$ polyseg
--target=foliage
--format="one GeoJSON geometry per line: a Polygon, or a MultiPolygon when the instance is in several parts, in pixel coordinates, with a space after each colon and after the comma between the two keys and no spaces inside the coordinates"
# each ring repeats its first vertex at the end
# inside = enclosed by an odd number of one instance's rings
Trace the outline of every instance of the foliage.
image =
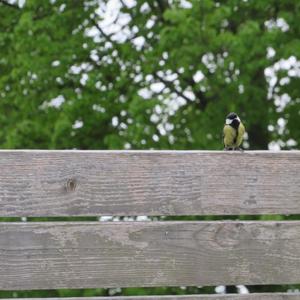
{"type": "Polygon", "coordinates": [[[298,20],[300,3],[294,0],[280,1],[273,0],[251,1],[176,0],[120,1],[55,0],[47,1],[27,0],[24,6],[10,5],[4,0],[0,4],[0,23],[2,29],[0,35],[1,54],[0,63],[0,144],[1,148],[94,149],[120,149],[124,148],[145,149],[222,149],[221,132],[225,116],[230,111],[236,111],[245,122],[249,137],[246,148],[249,144],[251,149],[266,149],[271,141],[279,141],[281,148],[293,148],[300,142],[299,115],[299,53],[300,49],[298,20]],[[106,24],[108,11],[115,14],[110,25],[106,24]],[[115,2],[115,8],[110,8],[115,2]]]}

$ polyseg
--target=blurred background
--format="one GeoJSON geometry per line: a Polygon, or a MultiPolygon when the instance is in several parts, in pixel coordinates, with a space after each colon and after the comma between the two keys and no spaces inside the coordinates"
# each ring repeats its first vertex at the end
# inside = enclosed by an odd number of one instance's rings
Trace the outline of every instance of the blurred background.
{"type": "MultiPolygon", "coordinates": [[[[231,111],[237,112],[246,126],[247,134],[244,144],[244,149],[296,149],[300,141],[300,26],[300,2],[296,0],[144,0],[0,0],[0,149],[199,149],[219,150],[223,148],[221,137],[225,117],[231,111]]],[[[72,291],[0,292],[0,297],[77,296],[214,292],[214,288],[189,287],[175,288],[160,288],[151,289],[103,289],[72,291]]],[[[250,291],[286,290],[294,287],[278,286],[274,287],[248,287],[250,291]]],[[[229,287],[233,292],[240,288],[229,287]]]]}
{"type": "Polygon", "coordinates": [[[205,0],[21,0],[0,0],[0,148],[79,149],[222,149],[221,134],[226,115],[231,111],[237,112],[245,124],[248,134],[243,148],[256,149],[295,149],[300,141],[299,109],[300,69],[299,57],[300,53],[300,2],[296,0],[229,0],[223,1],[205,0]]]}

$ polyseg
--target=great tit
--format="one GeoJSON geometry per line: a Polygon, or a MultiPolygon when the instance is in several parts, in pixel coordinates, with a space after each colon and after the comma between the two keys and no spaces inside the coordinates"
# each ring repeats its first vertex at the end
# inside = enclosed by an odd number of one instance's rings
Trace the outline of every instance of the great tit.
{"type": "Polygon", "coordinates": [[[245,128],[237,114],[233,112],[230,112],[226,118],[225,124],[223,130],[223,138],[224,150],[242,150],[238,147],[241,145],[245,131],[245,128]]]}

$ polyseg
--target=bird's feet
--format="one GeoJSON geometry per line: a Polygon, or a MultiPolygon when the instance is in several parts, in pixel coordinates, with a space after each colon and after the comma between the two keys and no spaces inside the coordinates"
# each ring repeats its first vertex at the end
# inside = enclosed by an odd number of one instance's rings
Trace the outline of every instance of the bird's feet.
{"type": "Polygon", "coordinates": [[[224,147],[224,149],[222,150],[227,151],[238,151],[243,152],[244,150],[242,148],[238,147],[224,147]]]}

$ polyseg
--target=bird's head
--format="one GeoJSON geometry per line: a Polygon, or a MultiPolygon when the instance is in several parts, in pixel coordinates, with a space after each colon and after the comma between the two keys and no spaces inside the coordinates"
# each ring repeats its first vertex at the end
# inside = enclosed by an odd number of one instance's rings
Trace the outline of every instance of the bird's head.
{"type": "Polygon", "coordinates": [[[227,125],[240,124],[241,121],[237,114],[233,112],[232,112],[228,114],[226,118],[225,124],[227,125]]]}

